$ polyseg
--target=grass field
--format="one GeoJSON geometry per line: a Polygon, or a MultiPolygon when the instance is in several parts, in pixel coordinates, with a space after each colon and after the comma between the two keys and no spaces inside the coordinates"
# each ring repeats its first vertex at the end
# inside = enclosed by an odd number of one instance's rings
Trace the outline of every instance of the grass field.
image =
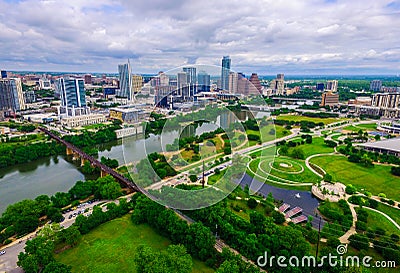
{"type": "Polygon", "coordinates": [[[377,210],[378,210],[386,214],[390,217],[397,223],[400,225],[400,210],[389,206],[381,203],[379,203],[377,210]]]}
{"type": "Polygon", "coordinates": [[[377,124],[375,123],[369,123],[371,124],[366,124],[352,125],[344,127],[343,130],[349,131],[353,131],[358,132],[360,129],[364,131],[373,131],[377,129],[377,124]]]}
{"type": "MultiPolygon", "coordinates": [[[[290,134],[290,131],[285,129],[283,126],[275,125],[269,125],[261,128],[260,131],[249,130],[245,130],[247,135],[251,134],[258,135],[262,140],[262,142],[267,142],[272,140],[281,138],[290,134]],[[270,130],[274,130],[274,132],[272,131],[270,130]]],[[[257,144],[257,141],[249,141],[250,146],[257,144]]]]}
{"type": "Polygon", "coordinates": [[[325,125],[333,123],[338,122],[345,120],[346,119],[336,118],[315,118],[303,116],[293,115],[281,115],[277,117],[277,120],[284,120],[297,122],[300,121],[311,121],[316,123],[323,122],[325,125]]]}
{"type": "MultiPolygon", "coordinates": [[[[334,148],[328,147],[326,144],[325,146],[324,139],[321,137],[315,137],[317,138],[313,138],[313,140],[312,144],[306,144],[298,146],[299,147],[303,150],[306,157],[310,156],[310,155],[326,153],[330,153],[334,152],[334,148]]],[[[289,148],[289,155],[293,149],[294,148],[289,148]]]]}
{"type": "Polygon", "coordinates": [[[378,227],[383,229],[386,231],[386,235],[388,236],[392,234],[395,234],[400,235],[400,230],[396,228],[396,226],[387,219],[387,218],[380,214],[374,211],[366,209],[367,213],[368,213],[367,226],[373,230],[376,230],[378,227]]]}
{"type": "Polygon", "coordinates": [[[398,200],[400,192],[400,183],[399,178],[394,176],[390,172],[391,167],[389,166],[376,165],[372,168],[367,168],[355,163],[349,162],[346,157],[332,156],[322,156],[311,159],[311,163],[316,164],[321,167],[327,172],[332,175],[334,182],[341,182],[345,184],[351,184],[355,186],[359,189],[363,188],[371,192],[372,194],[377,195],[382,192],[386,194],[388,198],[398,200]]]}
{"type": "MultiPolygon", "coordinates": [[[[83,236],[77,246],[71,249],[66,250],[56,255],[56,260],[66,264],[72,266],[72,272],[100,273],[121,272],[136,272],[135,264],[133,257],[138,246],[142,244],[145,244],[155,249],[162,250],[166,248],[171,242],[167,239],[157,234],[153,229],[146,225],[134,225],[130,219],[130,214],[123,217],[113,220],[98,227],[89,233],[83,236]]],[[[193,268],[192,273],[205,273],[214,272],[214,270],[208,267],[203,263],[193,259],[193,268]]]]}
{"type": "Polygon", "coordinates": [[[226,171],[226,169],[222,170],[219,174],[215,174],[215,173],[208,178],[207,183],[207,184],[212,185],[219,181],[224,175],[226,171]]]}
{"type": "Polygon", "coordinates": [[[277,158],[278,161],[290,161],[299,166],[302,166],[304,170],[301,174],[293,174],[281,172],[273,169],[270,170],[269,163],[272,159],[271,157],[265,158],[261,158],[261,169],[267,173],[262,172],[258,167],[260,162],[260,158],[257,158],[250,162],[249,167],[248,174],[253,177],[268,184],[282,188],[302,190],[308,190],[311,188],[307,186],[296,186],[296,183],[315,183],[320,181],[321,179],[305,167],[304,161],[280,156],[282,157],[277,158]],[[278,184],[280,183],[284,183],[288,185],[278,184]],[[255,177],[254,173],[258,174],[255,177]]]}

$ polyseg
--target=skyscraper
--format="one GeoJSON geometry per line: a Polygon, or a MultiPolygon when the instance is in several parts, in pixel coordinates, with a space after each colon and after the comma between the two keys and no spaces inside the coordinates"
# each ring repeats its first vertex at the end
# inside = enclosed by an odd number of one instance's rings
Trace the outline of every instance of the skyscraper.
{"type": "Polygon", "coordinates": [[[183,70],[187,75],[188,91],[188,92],[187,96],[190,97],[196,94],[197,92],[197,71],[195,67],[184,67],[183,70]]]}
{"type": "Polygon", "coordinates": [[[211,82],[210,79],[210,75],[208,74],[204,71],[200,71],[198,74],[198,90],[203,92],[207,92],[210,91],[210,86],[211,82]]]}
{"type": "Polygon", "coordinates": [[[22,88],[22,84],[20,79],[0,79],[0,110],[10,110],[14,112],[25,109],[25,105],[23,93],[22,88]]]}
{"type": "Polygon", "coordinates": [[[133,97],[132,86],[132,79],[131,68],[129,60],[128,59],[128,63],[119,65],[118,68],[119,72],[120,88],[118,93],[117,94],[118,96],[126,98],[131,101],[133,97]]]}
{"type": "Polygon", "coordinates": [[[382,87],[382,81],[380,80],[373,80],[372,82],[371,80],[370,86],[370,90],[377,92],[377,91],[381,91],[382,87]]]}
{"type": "Polygon", "coordinates": [[[143,77],[139,75],[132,75],[132,92],[135,94],[140,92],[142,87],[143,87],[143,77]]]}
{"type": "Polygon", "coordinates": [[[252,85],[250,87],[250,93],[255,94],[260,93],[261,95],[262,91],[262,87],[259,79],[257,73],[252,73],[251,77],[250,77],[249,81],[252,85]]]}
{"type": "Polygon", "coordinates": [[[328,91],[337,92],[338,85],[338,81],[336,80],[328,80],[327,83],[326,88],[328,91]]]}
{"type": "Polygon", "coordinates": [[[229,93],[233,94],[237,94],[238,90],[238,73],[234,72],[230,72],[229,74],[228,81],[228,87],[229,93]]]}
{"type": "Polygon", "coordinates": [[[3,79],[7,78],[7,71],[3,70],[1,70],[1,78],[3,79]]]}
{"type": "Polygon", "coordinates": [[[68,116],[73,116],[87,114],[90,112],[86,104],[84,81],[83,79],[65,78],[58,78],[56,85],[56,90],[60,95],[61,102],[60,113],[58,114],[65,114],[68,116]]]}
{"type": "Polygon", "coordinates": [[[178,72],[177,75],[177,95],[179,96],[183,96],[184,91],[183,90],[187,88],[188,82],[188,76],[186,72],[178,72]]]}
{"type": "Polygon", "coordinates": [[[221,84],[220,88],[224,90],[228,90],[229,88],[229,74],[231,66],[231,60],[229,56],[224,56],[222,60],[221,77],[221,84]]]}

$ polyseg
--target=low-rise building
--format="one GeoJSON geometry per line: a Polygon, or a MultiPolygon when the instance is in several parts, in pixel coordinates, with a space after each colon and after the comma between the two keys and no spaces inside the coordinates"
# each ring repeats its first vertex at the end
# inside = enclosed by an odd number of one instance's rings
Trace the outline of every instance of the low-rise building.
{"type": "Polygon", "coordinates": [[[78,116],[64,117],[60,120],[62,125],[67,127],[72,128],[102,123],[107,121],[105,115],[101,114],[91,114],[87,115],[82,115],[78,116]]]}
{"type": "Polygon", "coordinates": [[[400,157],[400,138],[391,138],[393,139],[389,139],[380,141],[371,142],[358,145],[362,147],[366,150],[385,154],[389,154],[394,155],[400,157]]]}
{"type": "Polygon", "coordinates": [[[138,123],[144,121],[146,121],[149,116],[148,112],[131,105],[125,105],[127,106],[123,106],[112,108],[110,108],[110,113],[109,111],[110,118],[117,119],[123,122],[128,123],[138,123]]]}
{"type": "Polygon", "coordinates": [[[338,94],[330,91],[323,94],[322,95],[322,100],[320,105],[321,107],[330,106],[335,106],[339,104],[339,94],[338,94]]]}
{"type": "Polygon", "coordinates": [[[1,126],[0,129],[0,135],[10,134],[9,133],[11,132],[9,127],[5,127],[1,126]]]}

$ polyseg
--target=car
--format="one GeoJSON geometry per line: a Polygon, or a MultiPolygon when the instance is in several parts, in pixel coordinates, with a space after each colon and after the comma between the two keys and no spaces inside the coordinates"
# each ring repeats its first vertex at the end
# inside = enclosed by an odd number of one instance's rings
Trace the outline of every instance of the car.
{"type": "Polygon", "coordinates": [[[3,250],[4,251],[0,251],[0,256],[5,254],[7,252],[3,250]]]}

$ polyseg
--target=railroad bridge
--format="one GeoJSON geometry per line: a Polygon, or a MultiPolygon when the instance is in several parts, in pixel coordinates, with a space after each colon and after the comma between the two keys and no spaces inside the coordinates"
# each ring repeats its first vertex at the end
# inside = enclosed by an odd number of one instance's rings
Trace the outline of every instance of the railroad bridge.
{"type": "Polygon", "coordinates": [[[104,176],[108,174],[112,176],[122,184],[126,186],[132,190],[138,192],[143,192],[136,184],[125,177],[113,169],[109,167],[102,163],[94,157],[87,154],[80,149],[68,142],[64,140],[60,137],[47,129],[43,127],[39,127],[40,130],[58,142],[62,144],[66,147],[66,155],[72,155],[76,158],[81,158],[81,166],[86,162],[90,162],[92,166],[99,168],[101,172],[101,176],[104,176]]]}

